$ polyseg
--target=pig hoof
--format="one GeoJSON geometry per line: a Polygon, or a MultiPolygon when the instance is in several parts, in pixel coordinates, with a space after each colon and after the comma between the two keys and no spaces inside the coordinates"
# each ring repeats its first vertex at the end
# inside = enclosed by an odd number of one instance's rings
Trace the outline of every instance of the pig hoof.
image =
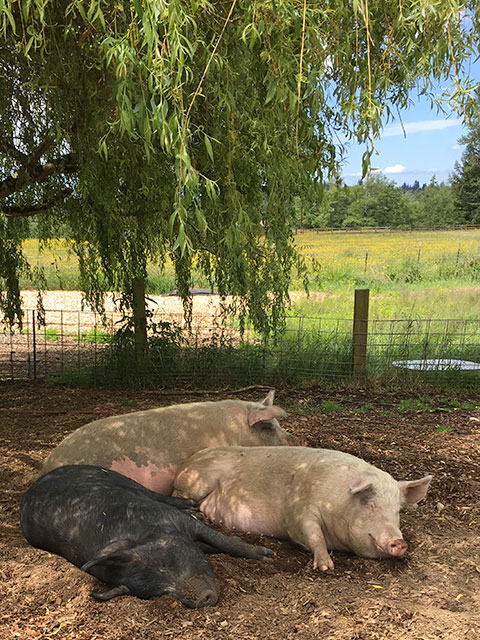
{"type": "Polygon", "coordinates": [[[330,559],[324,562],[323,561],[319,563],[318,561],[314,560],[313,564],[313,568],[315,569],[319,569],[324,572],[329,570],[333,570],[334,568],[334,563],[330,559]]]}
{"type": "Polygon", "coordinates": [[[261,557],[260,555],[261,559],[266,562],[272,562],[273,560],[270,556],[274,555],[274,551],[269,548],[263,547],[262,546],[260,551],[261,557]]]}

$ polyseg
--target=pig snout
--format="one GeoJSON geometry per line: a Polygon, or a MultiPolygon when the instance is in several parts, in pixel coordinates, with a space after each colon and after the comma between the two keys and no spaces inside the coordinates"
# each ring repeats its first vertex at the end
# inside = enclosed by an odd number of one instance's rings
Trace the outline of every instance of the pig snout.
{"type": "Polygon", "coordinates": [[[200,608],[206,606],[211,606],[216,604],[218,600],[218,595],[215,591],[211,590],[207,590],[199,595],[195,603],[194,608],[200,608]]]}
{"type": "Polygon", "coordinates": [[[206,576],[191,576],[184,580],[177,594],[180,601],[185,605],[191,608],[200,608],[206,606],[211,606],[217,603],[219,595],[219,589],[215,579],[207,579],[206,576]]]}
{"type": "Polygon", "coordinates": [[[398,537],[385,540],[378,540],[370,534],[370,535],[376,547],[384,554],[389,556],[400,557],[406,553],[408,546],[406,542],[403,538],[398,537]]]}
{"type": "Polygon", "coordinates": [[[399,557],[404,555],[407,550],[408,545],[404,540],[400,538],[396,538],[387,542],[386,548],[386,552],[390,555],[399,557]]]}

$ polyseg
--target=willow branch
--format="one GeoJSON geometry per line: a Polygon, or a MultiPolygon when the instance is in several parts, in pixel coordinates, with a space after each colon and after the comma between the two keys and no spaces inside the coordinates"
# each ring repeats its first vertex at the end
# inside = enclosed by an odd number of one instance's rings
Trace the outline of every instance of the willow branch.
{"type": "Polygon", "coordinates": [[[28,217],[32,217],[41,213],[48,211],[60,201],[71,195],[74,191],[71,189],[65,189],[55,198],[36,205],[24,206],[14,206],[1,209],[5,215],[9,218],[28,217]]]}
{"type": "Polygon", "coordinates": [[[22,189],[27,184],[45,182],[50,176],[60,174],[70,174],[75,173],[78,169],[78,164],[75,159],[71,154],[66,154],[46,163],[42,165],[36,164],[31,164],[39,150],[38,148],[35,153],[21,169],[0,182],[0,198],[5,198],[22,189]]]}

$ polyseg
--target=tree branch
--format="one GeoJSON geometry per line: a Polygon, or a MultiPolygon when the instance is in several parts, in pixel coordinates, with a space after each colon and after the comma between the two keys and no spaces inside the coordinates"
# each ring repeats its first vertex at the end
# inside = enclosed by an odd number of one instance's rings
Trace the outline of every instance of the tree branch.
{"type": "Polygon", "coordinates": [[[33,169],[38,163],[43,154],[50,148],[54,141],[54,136],[47,136],[38,146],[37,148],[30,157],[26,166],[27,169],[31,168],[33,169]]]}
{"type": "Polygon", "coordinates": [[[3,152],[5,155],[10,156],[16,160],[19,164],[23,165],[28,163],[28,156],[17,149],[13,142],[14,141],[8,141],[4,138],[0,138],[0,152],[3,152]]]}
{"type": "Polygon", "coordinates": [[[29,159],[28,164],[24,165],[21,170],[8,177],[0,182],[0,198],[5,198],[11,195],[25,186],[25,177],[27,176],[26,183],[38,183],[46,181],[51,175],[58,174],[70,174],[75,173],[78,169],[78,164],[75,158],[70,154],[66,154],[42,165],[37,164],[33,165],[32,162],[37,154],[41,153],[40,144],[33,156],[29,159]]]}
{"type": "Polygon", "coordinates": [[[64,189],[56,198],[37,205],[23,206],[15,206],[7,208],[3,208],[2,210],[5,215],[10,218],[21,217],[30,217],[49,210],[60,200],[62,200],[74,193],[72,189],[64,189]]]}

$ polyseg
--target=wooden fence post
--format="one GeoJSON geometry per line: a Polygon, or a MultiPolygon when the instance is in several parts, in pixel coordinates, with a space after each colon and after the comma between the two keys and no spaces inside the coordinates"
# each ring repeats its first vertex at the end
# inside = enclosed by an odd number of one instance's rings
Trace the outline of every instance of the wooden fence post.
{"type": "Polygon", "coordinates": [[[368,332],[369,291],[370,289],[355,289],[354,306],[353,335],[353,374],[357,377],[365,377],[366,373],[367,340],[368,332]]]}

